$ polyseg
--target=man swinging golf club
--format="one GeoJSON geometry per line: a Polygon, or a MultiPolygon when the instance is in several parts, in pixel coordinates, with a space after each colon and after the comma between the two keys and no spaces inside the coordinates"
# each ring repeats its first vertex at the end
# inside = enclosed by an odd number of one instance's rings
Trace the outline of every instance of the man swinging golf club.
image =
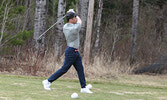
{"type": "Polygon", "coordinates": [[[81,93],[93,93],[93,92],[89,90],[86,86],[86,82],[85,78],[84,71],[81,59],[81,57],[78,51],[79,45],[79,32],[81,28],[82,21],[81,20],[75,13],[73,9],[71,9],[67,12],[66,17],[68,22],[64,25],[63,30],[67,43],[67,48],[65,50],[65,60],[63,66],[53,74],[46,80],[42,81],[45,90],[51,90],[50,85],[51,87],[51,83],[67,72],[72,65],[73,65],[77,72],[81,87],[81,93]]]}

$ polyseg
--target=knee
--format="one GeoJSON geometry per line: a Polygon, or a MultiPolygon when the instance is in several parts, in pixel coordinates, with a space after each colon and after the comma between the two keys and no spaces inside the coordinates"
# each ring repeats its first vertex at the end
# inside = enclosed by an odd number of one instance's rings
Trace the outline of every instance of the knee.
{"type": "Polygon", "coordinates": [[[68,70],[69,69],[63,68],[60,69],[62,73],[66,73],[68,70]]]}
{"type": "Polygon", "coordinates": [[[84,72],[83,68],[80,68],[75,70],[79,73],[83,73],[84,72]]]}

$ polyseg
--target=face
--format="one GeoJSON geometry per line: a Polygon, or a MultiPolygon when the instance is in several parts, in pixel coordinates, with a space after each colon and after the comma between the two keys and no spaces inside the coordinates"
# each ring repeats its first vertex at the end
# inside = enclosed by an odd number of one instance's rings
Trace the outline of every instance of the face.
{"type": "Polygon", "coordinates": [[[74,17],[68,21],[71,23],[76,24],[77,23],[77,19],[78,18],[74,17]]]}

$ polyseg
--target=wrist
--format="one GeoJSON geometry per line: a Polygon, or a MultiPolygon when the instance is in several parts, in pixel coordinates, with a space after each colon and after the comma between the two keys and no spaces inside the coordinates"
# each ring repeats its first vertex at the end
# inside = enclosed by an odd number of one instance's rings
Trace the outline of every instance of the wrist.
{"type": "Polygon", "coordinates": [[[76,18],[79,19],[81,18],[77,15],[76,18]]]}

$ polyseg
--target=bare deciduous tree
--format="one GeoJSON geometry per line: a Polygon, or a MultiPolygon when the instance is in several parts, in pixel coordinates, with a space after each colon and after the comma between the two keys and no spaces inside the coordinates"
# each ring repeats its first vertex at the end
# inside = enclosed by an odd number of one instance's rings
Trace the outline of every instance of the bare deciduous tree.
{"type": "MultiPolygon", "coordinates": [[[[118,40],[119,36],[118,34],[120,29],[118,27],[118,20],[120,17],[118,14],[116,17],[116,21],[114,25],[115,26],[111,26],[114,28],[113,35],[113,42],[111,52],[111,60],[113,61],[114,60],[114,56],[113,56],[115,49],[116,44],[118,40]]],[[[110,63],[111,63],[111,62],[110,61],[110,63]]]]}
{"type": "MultiPolygon", "coordinates": [[[[56,55],[55,53],[55,59],[58,60],[60,59],[58,58],[62,55],[63,51],[62,53],[63,49],[62,51],[63,47],[63,43],[64,37],[63,39],[64,34],[63,36],[63,30],[64,20],[60,21],[58,24],[57,22],[57,26],[55,27],[57,27],[56,32],[57,35],[56,36],[55,51],[56,55]]],[[[58,20],[60,20],[63,16],[65,13],[66,1],[64,0],[59,0],[58,7],[57,21],[58,20]]]]}
{"type": "Polygon", "coordinates": [[[88,11],[88,6],[89,0],[80,0],[78,7],[78,13],[82,21],[82,24],[80,34],[80,51],[82,54],[84,47],[84,43],[86,30],[86,26],[88,11]]]}
{"type": "Polygon", "coordinates": [[[10,7],[8,7],[9,2],[8,2],[5,7],[3,20],[1,29],[0,40],[0,49],[2,45],[2,41],[4,34],[5,28],[8,17],[8,12],[9,14],[10,7]]]}
{"type": "Polygon", "coordinates": [[[30,16],[31,17],[30,13],[31,15],[31,0],[27,0],[26,3],[26,9],[25,16],[26,14],[25,19],[25,20],[23,28],[23,32],[26,28],[26,30],[30,30],[30,26],[32,26],[30,24],[31,20],[30,16]]]}
{"type": "Polygon", "coordinates": [[[100,38],[100,34],[101,20],[102,16],[103,4],[103,0],[98,0],[99,5],[98,8],[97,15],[95,16],[97,16],[95,20],[97,21],[97,22],[95,26],[94,32],[95,36],[95,41],[94,48],[92,48],[93,50],[93,56],[97,56],[96,55],[98,51],[100,38]]]}
{"type": "Polygon", "coordinates": [[[89,64],[89,62],[90,58],[89,60],[90,54],[90,50],[91,40],[92,28],[93,20],[94,6],[94,0],[90,0],[89,2],[88,15],[87,26],[86,37],[84,49],[84,64],[87,65],[89,64]]]}
{"type": "Polygon", "coordinates": [[[138,32],[137,31],[138,27],[137,29],[138,25],[138,19],[139,5],[139,0],[133,0],[133,11],[132,26],[132,42],[131,46],[130,59],[130,64],[131,64],[135,63],[136,59],[136,42],[137,34],[138,32]]]}
{"type": "Polygon", "coordinates": [[[34,36],[33,36],[35,43],[35,48],[38,49],[40,48],[41,50],[44,49],[44,44],[45,36],[42,37],[42,39],[41,43],[38,43],[37,40],[40,35],[45,31],[46,27],[46,0],[36,0],[35,16],[34,29],[34,36]]]}

